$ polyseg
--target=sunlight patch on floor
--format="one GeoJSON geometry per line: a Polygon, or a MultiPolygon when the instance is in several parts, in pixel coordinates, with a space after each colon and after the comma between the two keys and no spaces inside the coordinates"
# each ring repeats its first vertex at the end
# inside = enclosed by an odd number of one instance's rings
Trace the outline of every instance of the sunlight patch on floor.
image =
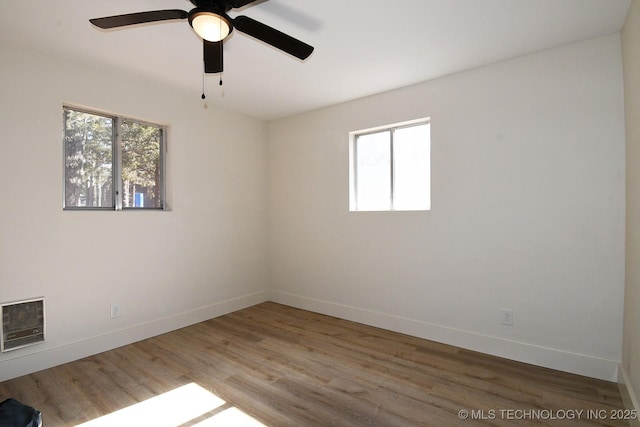
{"type": "Polygon", "coordinates": [[[235,407],[231,407],[199,423],[193,425],[193,427],[266,427],[266,426],[235,407]]]}
{"type": "Polygon", "coordinates": [[[178,427],[213,412],[213,415],[194,425],[199,427],[222,426],[229,426],[256,427],[264,425],[235,407],[231,407],[223,410],[215,410],[226,404],[224,400],[195,383],[190,383],[175,389],[77,426],[78,427],[103,427],[149,425],[156,427],[178,427]]]}

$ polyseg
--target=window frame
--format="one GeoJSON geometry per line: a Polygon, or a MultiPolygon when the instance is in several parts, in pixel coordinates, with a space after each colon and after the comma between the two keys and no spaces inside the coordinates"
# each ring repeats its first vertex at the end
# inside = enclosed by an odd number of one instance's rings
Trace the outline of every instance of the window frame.
{"type": "Polygon", "coordinates": [[[167,125],[156,123],[127,116],[113,114],[101,111],[67,104],[63,104],[62,115],[62,156],[63,160],[62,193],[62,199],[63,211],[142,211],[167,210],[166,195],[166,177],[167,125]],[[112,120],[112,143],[111,147],[112,159],[112,206],[101,207],[97,206],[66,206],[66,188],[67,184],[66,175],[67,166],[66,139],[66,121],[65,114],[66,110],[103,117],[112,120]],[[121,126],[123,121],[128,121],[150,126],[157,127],[160,131],[159,163],[160,171],[159,195],[160,201],[160,207],[124,207],[122,191],[122,136],[121,126]]]}
{"type": "MultiPolygon", "coordinates": [[[[429,117],[418,119],[356,131],[350,132],[349,137],[349,173],[350,183],[349,192],[349,212],[391,212],[414,211],[431,211],[431,196],[429,196],[429,206],[425,208],[415,209],[396,209],[394,202],[396,171],[397,167],[395,163],[394,150],[394,139],[396,131],[417,126],[429,125],[429,136],[431,133],[431,121],[429,117]],[[389,207],[385,209],[358,209],[358,139],[363,136],[378,134],[385,132],[389,132],[389,156],[390,160],[389,181],[389,207]]],[[[431,174],[431,137],[428,142],[429,160],[429,177],[431,174]]],[[[431,179],[429,179],[429,190],[431,186],[431,179]]]]}

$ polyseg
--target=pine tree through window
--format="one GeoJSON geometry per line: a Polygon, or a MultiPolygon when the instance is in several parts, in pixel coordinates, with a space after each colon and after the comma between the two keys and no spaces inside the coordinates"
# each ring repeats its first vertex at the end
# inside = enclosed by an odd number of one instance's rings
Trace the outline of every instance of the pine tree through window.
{"type": "Polygon", "coordinates": [[[64,107],[64,146],[65,174],[64,209],[107,209],[111,210],[132,209],[164,209],[164,141],[166,130],[163,126],[115,116],[64,107]]]}

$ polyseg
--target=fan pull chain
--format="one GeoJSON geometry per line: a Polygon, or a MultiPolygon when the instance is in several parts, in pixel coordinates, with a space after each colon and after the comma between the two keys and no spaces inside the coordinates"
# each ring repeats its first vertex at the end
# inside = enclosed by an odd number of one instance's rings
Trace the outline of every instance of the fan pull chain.
{"type": "MultiPolygon", "coordinates": [[[[219,37],[220,43],[222,43],[224,38],[222,32],[222,25],[219,25],[219,37]]],[[[219,76],[219,86],[221,86],[223,85],[222,76],[222,71],[220,71],[219,76]]],[[[221,51],[220,55],[222,55],[222,49],[221,51]]],[[[220,48],[221,50],[222,48],[222,47],[220,48]]],[[[221,57],[222,59],[222,56],[221,57]]]]}
{"type": "Polygon", "coordinates": [[[203,64],[202,82],[202,92],[201,99],[206,99],[205,92],[205,77],[204,66],[203,64]]]}
{"type": "Polygon", "coordinates": [[[201,99],[204,100],[205,100],[204,103],[203,107],[204,109],[208,109],[208,105],[205,99],[206,99],[205,90],[205,79],[204,62],[203,64],[202,85],[202,92],[201,99]]]}

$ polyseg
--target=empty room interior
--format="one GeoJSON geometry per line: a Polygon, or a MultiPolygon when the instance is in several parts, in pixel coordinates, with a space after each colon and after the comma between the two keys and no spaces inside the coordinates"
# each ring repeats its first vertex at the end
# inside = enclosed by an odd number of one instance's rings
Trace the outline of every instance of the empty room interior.
{"type": "Polygon", "coordinates": [[[2,0],[0,7],[0,187],[6,203],[0,215],[0,302],[2,309],[2,351],[0,355],[0,402],[10,398],[41,411],[44,425],[131,425],[135,408],[162,418],[147,425],[627,425],[640,425],[640,147],[640,0],[419,0],[385,1],[267,0],[60,0],[41,2],[2,0]],[[220,22],[213,41],[201,35],[198,21],[212,16],[220,22]],[[136,143],[154,144],[154,172],[146,169],[147,154],[136,143]],[[94,19],[130,14],[136,22],[94,19]]]}

